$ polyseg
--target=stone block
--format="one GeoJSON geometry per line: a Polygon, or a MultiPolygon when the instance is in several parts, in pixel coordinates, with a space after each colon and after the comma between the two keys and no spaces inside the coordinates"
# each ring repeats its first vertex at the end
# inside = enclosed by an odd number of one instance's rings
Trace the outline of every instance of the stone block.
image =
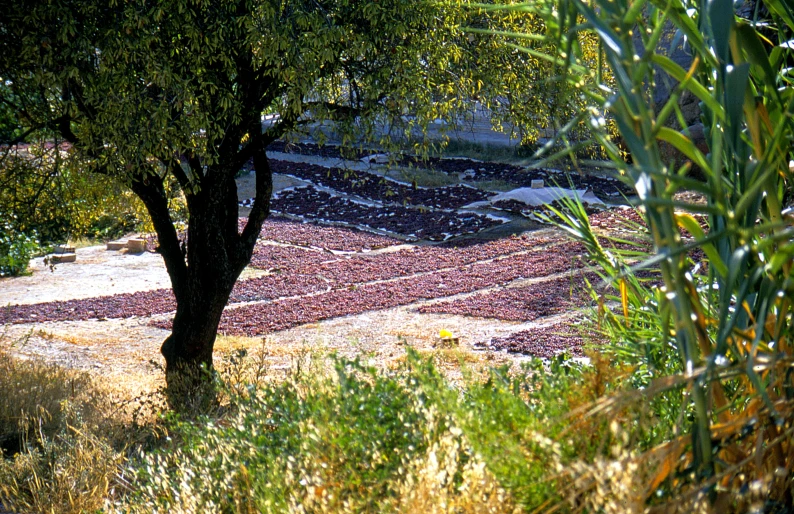
{"type": "Polygon", "coordinates": [[[127,248],[127,241],[113,241],[107,243],[107,250],[112,251],[118,251],[127,248]]]}
{"type": "Polygon", "coordinates": [[[50,262],[54,264],[67,263],[76,261],[76,253],[65,253],[63,254],[55,254],[50,257],[50,262]]]}
{"type": "Polygon", "coordinates": [[[127,248],[129,253],[143,253],[146,249],[146,240],[142,238],[132,238],[127,241],[127,248]]]}
{"type": "Polygon", "coordinates": [[[531,180],[531,188],[534,189],[540,189],[544,188],[544,181],[541,179],[535,179],[531,180]]]}
{"type": "Polygon", "coordinates": [[[58,245],[53,250],[54,254],[58,255],[63,254],[71,254],[75,253],[75,249],[73,246],[63,245],[58,245]]]}

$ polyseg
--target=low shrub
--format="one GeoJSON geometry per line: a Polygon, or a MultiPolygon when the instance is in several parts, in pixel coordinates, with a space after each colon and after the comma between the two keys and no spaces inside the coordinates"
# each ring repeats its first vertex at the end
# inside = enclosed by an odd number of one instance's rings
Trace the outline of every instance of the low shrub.
{"type": "Polygon", "coordinates": [[[227,388],[225,395],[229,402],[218,416],[188,419],[169,414],[170,444],[134,459],[128,464],[134,492],[114,506],[121,512],[287,512],[513,512],[517,507],[531,510],[564,502],[556,477],[565,477],[566,464],[614,439],[607,422],[588,425],[586,434],[558,442],[570,420],[565,415],[574,407],[601,394],[606,375],[614,376],[614,368],[607,363],[587,368],[563,356],[546,365],[537,359],[520,369],[494,369],[486,381],[467,379],[464,387],[454,387],[436,369],[431,360],[410,351],[403,368],[383,373],[355,361],[333,358],[333,371],[324,372],[315,365],[299,368],[282,381],[227,388]]]}
{"type": "Polygon", "coordinates": [[[378,511],[395,503],[399,490],[399,479],[406,467],[426,451],[429,444],[427,435],[440,423],[402,379],[382,376],[356,362],[336,363],[335,377],[300,370],[283,382],[266,386],[243,397],[233,396],[233,411],[219,419],[207,418],[196,421],[175,421],[173,446],[146,456],[134,465],[137,477],[131,508],[136,511],[244,511],[283,512],[288,510],[347,511],[378,511]]]}
{"type": "MultiPolygon", "coordinates": [[[[102,510],[124,512],[440,512],[489,513],[542,510],[555,505],[565,512],[568,492],[573,482],[597,479],[600,487],[614,497],[634,475],[609,469],[600,474],[593,458],[605,447],[624,446],[625,434],[615,431],[611,420],[582,415],[582,406],[620,386],[620,376],[632,376],[605,359],[594,358],[588,367],[563,355],[545,363],[535,359],[519,368],[498,368],[484,375],[471,373],[455,386],[436,369],[432,358],[411,351],[400,368],[382,372],[354,360],[301,355],[286,378],[267,378],[263,360],[250,359],[242,352],[232,352],[224,365],[218,365],[222,402],[210,415],[196,417],[165,413],[156,427],[165,437],[156,438],[133,416],[108,415],[110,403],[86,375],[35,360],[14,358],[6,350],[0,357],[0,430],[19,443],[0,460],[0,504],[16,512],[81,512],[102,510]]],[[[616,420],[635,419],[627,412],[616,420]]]]}
{"type": "Polygon", "coordinates": [[[10,215],[0,212],[0,248],[0,277],[7,276],[14,276],[22,274],[26,272],[30,259],[36,254],[41,252],[41,247],[34,231],[29,235],[17,231],[11,222],[15,218],[14,214],[10,215]]]}

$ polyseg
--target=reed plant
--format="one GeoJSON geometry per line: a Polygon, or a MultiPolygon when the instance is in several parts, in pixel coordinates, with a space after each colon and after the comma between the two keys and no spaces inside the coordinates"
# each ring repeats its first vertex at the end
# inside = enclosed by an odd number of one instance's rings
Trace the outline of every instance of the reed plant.
{"type": "MultiPolygon", "coordinates": [[[[644,374],[637,389],[601,399],[592,406],[591,414],[615,412],[631,402],[655,402],[656,414],[668,422],[651,444],[630,446],[622,459],[652,470],[643,483],[631,487],[632,505],[686,511],[696,508],[724,512],[754,508],[768,511],[792,506],[794,451],[793,313],[794,217],[790,205],[794,99],[789,66],[794,19],[791,3],[778,0],[764,2],[769,14],[756,7],[751,20],[738,17],[730,0],[699,2],[687,0],[545,0],[509,7],[542,16],[559,53],[545,56],[591,100],[591,107],[579,115],[597,129],[593,142],[605,149],[618,173],[636,189],[636,205],[652,247],[633,253],[609,247],[574,202],[558,217],[560,224],[584,245],[611,287],[613,303],[603,302],[597,319],[613,339],[613,359],[633,361],[644,374]],[[583,60],[575,42],[581,30],[598,35],[603,53],[598,65],[608,67],[614,80],[591,89],[580,75],[601,73],[583,60]],[[688,130],[676,131],[671,122],[687,127],[678,101],[685,91],[699,99],[708,150],[697,147],[688,130]],[[691,56],[691,67],[682,67],[667,56],[681,41],[691,56]],[[673,83],[669,99],[659,106],[654,103],[654,86],[663,80],[673,83]],[[658,271],[659,285],[640,282],[645,269],[658,271]],[[698,193],[706,202],[682,201],[682,191],[698,193]],[[619,126],[620,140],[609,137],[607,119],[619,126]],[[672,158],[665,145],[678,149],[679,159],[672,158]]],[[[579,505],[598,488],[600,468],[591,464],[576,476],[580,486],[572,496],[579,505]]]]}

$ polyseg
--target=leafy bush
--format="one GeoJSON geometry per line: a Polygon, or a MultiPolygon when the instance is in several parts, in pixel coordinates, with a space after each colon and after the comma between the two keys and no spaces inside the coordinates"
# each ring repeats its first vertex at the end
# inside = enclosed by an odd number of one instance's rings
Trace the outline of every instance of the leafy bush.
{"type": "Polygon", "coordinates": [[[399,481],[395,479],[409,462],[423,453],[429,445],[425,435],[434,416],[402,380],[382,377],[357,362],[336,363],[336,379],[300,371],[282,383],[251,391],[247,398],[236,398],[236,411],[220,419],[203,419],[198,422],[178,421],[174,428],[177,434],[172,447],[148,456],[137,467],[138,492],[133,501],[137,510],[232,510],[279,512],[303,508],[325,511],[374,510],[392,503],[398,492],[399,481]]]}
{"type": "Polygon", "coordinates": [[[59,243],[71,238],[99,236],[114,237],[141,225],[147,220],[148,216],[142,204],[118,182],[109,177],[84,172],[81,163],[75,159],[68,146],[41,142],[5,148],[0,153],[0,212],[12,212],[17,216],[9,221],[15,231],[28,234],[35,232],[43,242],[59,243]]]}
{"type": "Polygon", "coordinates": [[[0,247],[0,277],[7,276],[14,276],[22,274],[26,272],[30,259],[35,255],[41,251],[41,247],[34,231],[31,236],[20,232],[17,232],[12,222],[17,217],[14,215],[6,215],[0,210],[0,247]]]}
{"type": "Polygon", "coordinates": [[[2,355],[0,377],[4,432],[24,443],[13,458],[0,459],[0,503],[16,511],[79,512],[101,509],[124,512],[454,512],[493,513],[540,509],[565,500],[564,478],[582,466],[579,457],[597,455],[598,449],[616,439],[607,423],[593,423],[590,417],[568,415],[602,394],[616,370],[610,361],[595,359],[588,368],[561,356],[546,365],[537,359],[520,369],[494,369],[485,380],[466,379],[462,386],[453,386],[435,368],[432,359],[410,352],[402,368],[386,372],[363,366],[360,362],[322,357],[298,358],[296,368],[282,379],[264,379],[263,369],[242,360],[242,353],[233,353],[228,366],[218,366],[223,379],[224,403],[210,416],[188,418],[167,412],[161,428],[169,437],[140,442],[151,432],[105,414],[108,404],[86,375],[39,362],[2,355]],[[577,425],[577,436],[566,432],[572,423],[577,425]]]}

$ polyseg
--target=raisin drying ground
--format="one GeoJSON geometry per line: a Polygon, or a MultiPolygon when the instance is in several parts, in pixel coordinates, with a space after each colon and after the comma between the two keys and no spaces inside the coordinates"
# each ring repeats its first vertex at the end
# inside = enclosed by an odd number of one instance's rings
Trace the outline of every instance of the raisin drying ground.
{"type": "MultiPolygon", "coordinates": [[[[360,253],[349,256],[339,256],[314,248],[317,242],[309,239],[310,247],[301,247],[266,244],[257,245],[252,261],[255,266],[272,271],[269,275],[239,281],[232,292],[230,303],[271,301],[288,297],[312,295],[326,291],[358,286],[374,281],[386,280],[442,270],[447,271],[439,276],[449,283],[459,280],[467,280],[468,275],[459,271],[475,263],[482,269],[494,269],[477,281],[477,287],[482,288],[523,276],[542,276],[547,268],[552,269],[573,263],[581,249],[571,243],[558,244],[554,253],[524,254],[556,240],[552,238],[535,240],[519,237],[512,237],[501,240],[457,245],[448,244],[432,247],[423,246],[411,247],[400,251],[375,254],[360,253]],[[481,262],[495,258],[501,259],[494,262],[481,262]]],[[[168,288],[142,292],[120,294],[93,298],[12,306],[0,309],[0,324],[114,318],[146,317],[173,312],[176,306],[172,292],[168,288]]],[[[460,290],[455,287],[437,286],[435,290],[441,296],[448,296],[450,291],[460,290]]],[[[350,313],[373,309],[365,301],[350,313]]]]}
{"type": "MultiPolygon", "coordinates": [[[[525,286],[508,288],[484,293],[465,298],[422,306],[418,310],[422,313],[434,313],[460,315],[497,319],[505,321],[530,321],[586,306],[589,302],[589,296],[586,291],[583,277],[574,275],[544,281],[525,286]]],[[[588,276],[591,283],[596,276],[588,276]]]]}
{"type": "MultiPolygon", "coordinates": [[[[418,301],[467,293],[525,278],[535,278],[548,275],[549,270],[565,271],[579,266],[579,262],[572,253],[576,246],[566,243],[560,251],[510,255],[491,261],[475,263],[457,268],[404,277],[388,281],[365,284],[353,284],[318,294],[282,299],[271,302],[230,308],[226,310],[219,326],[220,332],[232,335],[256,336],[322,320],[410,304],[418,301]]],[[[171,321],[156,321],[152,325],[166,329],[171,327],[171,321]]]]}
{"type": "MultiPolygon", "coordinates": [[[[403,243],[399,239],[351,228],[321,225],[307,221],[302,222],[271,215],[263,224],[260,237],[267,240],[301,246],[308,246],[330,250],[350,252],[357,252],[383,248],[403,243]]],[[[247,220],[245,217],[240,219],[240,231],[247,220]]]]}
{"type": "MultiPolygon", "coordinates": [[[[571,331],[576,329],[567,323],[560,323],[549,326],[535,328],[516,332],[506,337],[494,338],[482,347],[493,350],[501,350],[513,353],[528,355],[545,358],[550,358],[562,352],[567,351],[576,356],[584,356],[583,349],[586,342],[582,335],[571,331]]],[[[593,334],[588,333],[587,340],[596,344],[600,339],[593,334]]]]}
{"type": "Polygon", "coordinates": [[[290,176],[349,195],[354,195],[367,200],[384,204],[405,205],[438,209],[454,210],[471,203],[485,200],[493,194],[466,185],[462,185],[428,188],[411,186],[364,171],[356,171],[339,168],[330,168],[313,164],[270,160],[272,172],[290,176]]]}
{"type": "MultiPolygon", "coordinates": [[[[556,183],[566,188],[569,184],[578,189],[589,189],[601,199],[613,199],[635,194],[633,188],[615,178],[586,175],[575,173],[570,174],[551,169],[531,169],[509,164],[493,162],[484,162],[461,158],[450,159],[433,157],[421,159],[408,155],[395,156],[396,163],[405,166],[431,169],[475,181],[490,181],[495,180],[507,182],[517,187],[531,187],[532,180],[543,180],[548,184],[556,183]]],[[[343,159],[343,153],[338,146],[327,145],[322,147],[312,143],[286,144],[282,142],[274,142],[267,150],[306,155],[315,155],[343,159]]],[[[354,150],[348,154],[348,158],[362,158],[374,152],[354,150]]]]}
{"type": "Polygon", "coordinates": [[[283,190],[273,197],[271,204],[272,211],[327,223],[340,223],[398,234],[410,240],[422,240],[441,241],[465,234],[475,233],[504,223],[506,220],[474,213],[436,210],[430,210],[393,205],[388,206],[355,202],[347,198],[334,195],[311,186],[304,186],[299,188],[283,190]]]}

